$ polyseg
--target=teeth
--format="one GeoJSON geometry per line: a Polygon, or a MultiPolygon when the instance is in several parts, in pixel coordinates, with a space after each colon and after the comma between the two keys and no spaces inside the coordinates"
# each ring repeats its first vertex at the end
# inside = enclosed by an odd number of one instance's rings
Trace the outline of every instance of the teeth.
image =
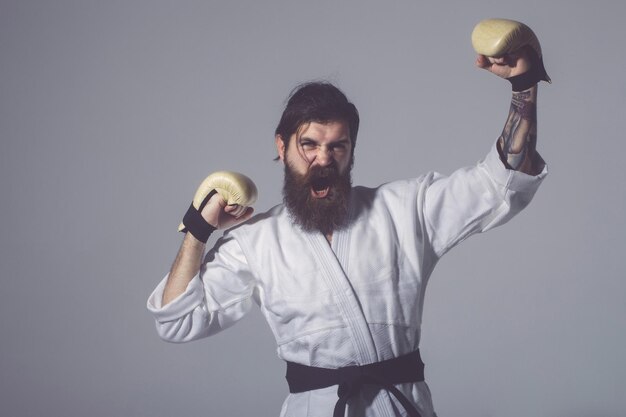
{"type": "Polygon", "coordinates": [[[312,195],[317,198],[324,198],[328,195],[329,191],[329,187],[327,187],[320,189],[319,190],[312,187],[311,190],[312,195]]]}

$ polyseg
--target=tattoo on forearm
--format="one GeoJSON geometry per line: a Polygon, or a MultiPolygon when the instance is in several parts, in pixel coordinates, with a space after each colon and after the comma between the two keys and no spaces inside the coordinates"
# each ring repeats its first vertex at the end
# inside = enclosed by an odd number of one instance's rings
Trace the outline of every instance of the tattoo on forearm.
{"type": "Polygon", "coordinates": [[[522,119],[534,121],[536,116],[536,108],[535,104],[532,100],[532,97],[529,91],[522,92],[513,94],[511,106],[513,110],[517,111],[522,119]]]}
{"type": "Polygon", "coordinates": [[[520,92],[514,92],[512,98],[510,112],[499,140],[500,149],[503,159],[511,169],[524,171],[530,173],[532,170],[532,160],[534,159],[536,146],[536,87],[532,89],[520,92]]]}

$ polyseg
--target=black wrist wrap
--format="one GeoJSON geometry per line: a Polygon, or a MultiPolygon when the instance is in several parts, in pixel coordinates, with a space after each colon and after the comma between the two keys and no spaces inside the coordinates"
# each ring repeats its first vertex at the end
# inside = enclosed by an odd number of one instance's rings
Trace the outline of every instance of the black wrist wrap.
{"type": "Polygon", "coordinates": [[[547,74],[542,59],[537,54],[533,48],[529,48],[529,52],[532,64],[531,68],[525,73],[512,77],[508,78],[508,81],[511,82],[513,92],[518,92],[526,90],[537,84],[542,80],[551,83],[551,79],[547,74]]]}
{"type": "Polygon", "coordinates": [[[217,192],[213,189],[203,201],[199,208],[197,209],[191,204],[183,219],[183,223],[185,227],[181,232],[190,232],[195,238],[204,243],[207,243],[209,237],[216,228],[210,224],[202,217],[201,212],[204,207],[212,196],[217,192]]]}

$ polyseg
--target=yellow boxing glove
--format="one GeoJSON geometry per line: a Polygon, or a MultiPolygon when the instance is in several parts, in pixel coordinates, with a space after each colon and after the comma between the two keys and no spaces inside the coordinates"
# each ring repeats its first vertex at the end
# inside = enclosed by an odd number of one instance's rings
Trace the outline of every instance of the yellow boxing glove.
{"type": "MultiPolygon", "coordinates": [[[[534,54],[531,58],[533,65],[530,71],[519,76],[521,78],[521,87],[531,86],[537,83],[541,80],[551,82],[550,78],[547,74],[544,67],[541,46],[535,34],[527,25],[513,20],[505,19],[485,19],[477,24],[474,29],[471,36],[472,44],[474,49],[478,54],[490,57],[501,57],[507,54],[513,53],[528,45],[534,54]]],[[[514,86],[514,90],[519,91],[516,87],[514,81],[520,81],[511,79],[517,77],[512,77],[510,80],[514,86]]]]}
{"type": "Polygon", "coordinates": [[[188,230],[200,240],[206,241],[213,228],[203,219],[200,213],[212,195],[217,192],[227,205],[238,205],[244,208],[251,206],[256,201],[258,194],[257,188],[251,179],[244,175],[239,173],[228,171],[219,171],[211,174],[205,178],[198,188],[194,196],[193,201],[187,213],[178,228],[179,231],[184,232],[188,230]],[[212,228],[208,233],[203,230],[197,230],[198,228],[202,229],[206,227],[212,228]]]}

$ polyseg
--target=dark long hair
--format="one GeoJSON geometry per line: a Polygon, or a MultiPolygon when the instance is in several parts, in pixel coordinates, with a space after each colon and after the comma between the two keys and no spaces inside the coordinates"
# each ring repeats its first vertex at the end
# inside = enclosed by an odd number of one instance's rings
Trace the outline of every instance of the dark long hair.
{"type": "Polygon", "coordinates": [[[331,83],[315,81],[301,84],[294,88],[288,97],[288,101],[274,135],[280,135],[286,148],[292,135],[303,125],[310,122],[325,123],[336,121],[344,121],[348,123],[350,137],[352,144],[352,152],[354,152],[359,126],[359,117],[358,110],[347,98],[344,93],[331,83]]]}

